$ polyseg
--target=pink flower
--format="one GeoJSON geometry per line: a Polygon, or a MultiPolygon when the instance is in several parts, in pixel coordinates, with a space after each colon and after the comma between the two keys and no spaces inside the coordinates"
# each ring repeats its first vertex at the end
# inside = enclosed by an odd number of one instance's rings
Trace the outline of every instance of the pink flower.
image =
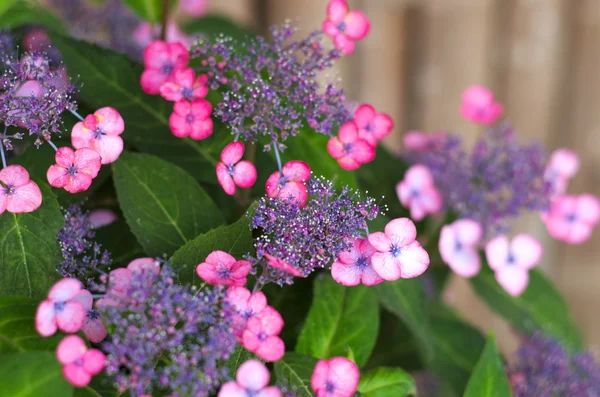
{"type": "Polygon", "coordinates": [[[225,192],[229,195],[234,195],[236,191],[236,186],[243,188],[250,188],[256,182],[257,176],[257,172],[254,164],[249,161],[244,160],[240,161],[242,159],[245,149],[244,144],[240,142],[232,142],[225,147],[221,153],[221,160],[216,167],[216,172],[219,183],[225,192]]]}
{"type": "Polygon", "coordinates": [[[209,78],[205,75],[199,75],[196,79],[194,70],[191,68],[187,68],[174,71],[172,79],[163,83],[160,88],[160,95],[167,100],[176,102],[184,99],[189,101],[204,98],[208,92],[207,82],[209,78]]]}
{"type": "Polygon", "coordinates": [[[448,264],[455,273],[463,277],[472,277],[479,273],[481,265],[480,256],[478,250],[478,245],[482,236],[483,231],[481,226],[478,222],[468,219],[460,219],[449,225],[444,226],[441,230],[439,242],[439,251],[444,262],[448,264]]]}
{"type": "Polygon", "coordinates": [[[283,356],[285,351],[285,347],[284,343],[278,336],[284,324],[282,317],[276,310],[268,306],[257,316],[249,319],[242,336],[242,344],[247,350],[252,352],[262,359],[268,361],[272,362],[280,360],[283,356]]]}
{"type": "Polygon", "coordinates": [[[429,257],[427,253],[416,239],[416,229],[414,224],[409,218],[398,218],[389,222],[384,229],[386,233],[378,232],[372,233],[368,236],[368,240],[373,247],[378,251],[373,254],[371,261],[374,269],[383,279],[392,281],[401,278],[413,278],[419,276],[426,270],[429,265],[429,257]]]}
{"type": "Polygon", "coordinates": [[[247,281],[246,278],[252,267],[251,263],[245,260],[240,260],[236,261],[234,257],[224,251],[216,250],[211,253],[206,257],[205,262],[200,263],[196,269],[198,276],[208,283],[217,285],[221,285],[243,287],[247,281]]]}
{"type": "Polygon", "coordinates": [[[496,278],[500,285],[512,296],[519,296],[525,289],[529,281],[528,270],[536,266],[540,259],[543,251],[540,243],[532,236],[525,234],[521,234],[510,240],[505,236],[499,236],[488,242],[485,248],[486,256],[489,266],[495,273],[496,278]]]}
{"type": "Polygon", "coordinates": [[[403,143],[405,147],[409,150],[416,151],[427,151],[435,149],[444,139],[446,134],[444,131],[440,131],[434,134],[430,134],[418,131],[408,131],[403,137],[403,143]]]}
{"type": "Polygon", "coordinates": [[[116,221],[118,218],[115,212],[111,210],[107,209],[98,209],[90,212],[88,218],[89,221],[94,229],[109,225],[116,221]]]}
{"type": "Polygon", "coordinates": [[[26,169],[19,165],[11,165],[0,170],[0,214],[6,211],[13,213],[22,213],[35,211],[42,204],[42,194],[37,184],[29,179],[29,175],[26,169]]]}
{"type": "Polygon", "coordinates": [[[366,239],[358,238],[354,240],[352,248],[348,251],[343,252],[338,255],[338,259],[332,264],[331,273],[334,280],[339,283],[346,286],[355,286],[361,283],[368,286],[376,285],[384,281],[375,271],[372,266],[371,261],[372,256],[376,251],[366,239]]]}
{"type": "Polygon", "coordinates": [[[296,160],[292,160],[283,165],[281,173],[277,171],[270,175],[266,182],[265,188],[267,196],[271,198],[287,199],[291,198],[299,202],[300,206],[305,206],[308,196],[308,192],[305,183],[310,177],[312,169],[304,162],[296,160]]]}
{"type": "Polygon", "coordinates": [[[284,260],[277,258],[272,255],[265,253],[265,257],[267,257],[268,261],[268,265],[275,268],[290,274],[296,277],[304,277],[304,274],[284,260]]]}
{"type": "Polygon", "coordinates": [[[460,108],[460,112],[464,118],[473,122],[486,125],[493,124],[502,113],[503,109],[502,105],[496,102],[493,93],[485,87],[474,85],[467,88],[464,92],[462,98],[462,104],[460,108]]]}
{"type": "Polygon", "coordinates": [[[240,338],[248,320],[260,314],[267,306],[267,300],[265,295],[259,291],[252,293],[247,289],[243,287],[230,287],[227,292],[226,299],[233,307],[237,313],[237,315],[233,317],[236,324],[236,333],[240,338]]]}
{"type": "Polygon", "coordinates": [[[102,158],[102,164],[108,164],[117,160],[123,149],[123,141],[120,136],[124,130],[124,123],[123,119],[115,109],[110,107],[104,107],[99,109],[91,115],[88,115],[83,122],[76,123],[72,130],[71,137],[73,147],[77,149],[86,148],[90,148],[96,150],[102,158]]]}
{"type": "Polygon", "coordinates": [[[142,74],[140,82],[143,90],[149,94],[159,94],[161,85],[172,77],[175,70],[183,69],[187,67],[189,62],[189,54],[185,47],[179,43],[167,43],[157,40],[151,42],[144,50],[143,54],[145,70],[142,74]]]}
{"type": "Polygon", "coordinates": [[[202,16],[207,13],[208,9],[208,0],[180,0],[176,3],[179,10],[186,14],[190,16],[197,17],[202,16]]]}
{"type": "Polygon", "coordinates": [[[411,218],[418,221],[423,219],[428,214],[436,214],[441,211],[443,204],[443,200],[441,195],[434,183],[433,177],[428,167],[418,164],[410,167],[406,173],[403,180],[396,185],[396,190],[402,206],[410,208],[411,218]]]}
{"type": "Polygon", "coordinates": [[[544,177],[544,179],[552,184],[553,192],[555,194],[565,194],[569,180],[576,174],[579,168],[579,159],[576,153],[570,150],[562,148],[553,152],[547,165],[544,177]]]}
{"type": "Polygon", "coordinates": [[[375,149],[366,141],[358,137],[358,128],[354,122],[348,122],[341,127],[337,137],[333,137],[328,141],[327,148],[330,155],[337,160],[340,166],[347,170],[354,170],[360,167],[360,165],[372,161],[375,157],[375,149]]]}
{"type": "Polygon", "coordinates": [[[81,329],[82,331],[91,342],[98,343],[105,339],[107,335],[107,330],[102,320],[98,311],[93,308],[93,298],[91,293],[87,290],[83,289],[79,293],[75,299],[82,303],[86,311],[85,319],[81,329]]]}
{"type": "Polygon", "coordinates": [[[358,129],[358,137],[366,141],[370,146],[374,147],[377,145],[377,141],[381,140],[390,133],[394,125],[393,121],[389,115],[385,113],[376,113],[374,108],[371,105],[363,104],[358,107],[354,113],[354,122],[358,129]]]}
{"type": "Polygon", "coordinates": [[[211,117],[212,107],[210,103],[202,98],[191,102],[184,100],[176,102],[174,106],[174,110],[169,120],[172,133],[177,137],[181,138],[189,136],[195,140],[201,140],[206,138],[212,134],[213,130],[213,123],[211,117]]]}
{"type": "Polygon", "coordinates": [[[263,363],[257,360],[247,360],[238,369],[236,375],[236,381],[230,381],[222,385],[218,393],[218,397],[242,397],[246,396],[261,397],[282,397],[281,391],[276,386],[268,386],[270,379],[269,371],[263,363]]]}
{"type": "Polygon", "coordinates": [[[318,361],[314,369],[311,379],[311,386],[315,393],[315,397],[352,397],[356,390],[359,382],[360,375],[359,370],[356,364],[350,360],[344,357],[334,357],[328,360],[323,359],[318,361]]]}
{"type": "Polygon", "coordinates": [[[565,195],[556,197],[551,204],[550,209],[545,218],[545,222],[548,232],[553,238],[564,241],[570,244],[581,244],[590,238],[593,230],[597,225],[600,220],[600,202],[597,197],[590,194],[583,194],[578,196],[565,195]]]}
{"type": "Polygon", "coordinates": [[[36,316],[36,329],[39,334],[43,336],[48,336],[53,335],[59,329],[65,332],[72,333],[79,331],[84,323],[86,312],[85,308],[82,302],[76,298],[82,289],[81,282],[73,278],[64,278],[55,283],[48,293],[47,299],[41,302],[37,309],[36,316]]]}
{"type": "Polygon", "coordinates": [[[56,164],[50,166],[47,172],[47,179],[51,186],[59,188],[63,188],[70,193],[77,193],[85,191],[90,187],[93,179],[97,176],[101,166],[101,157],[95,150],[87,148],[82,148],[75,151],[68,147],[62,147],[57,150],[55,156],[56,164]]]}
{"type": "Polygon", "coordinates": [[[58,361],[64,365],[62,373],[68,382],[77,387],[83,387],[89,384],[93,375],[100,373],[104,368],[106,359],[105,355],[100,350],[94,349],[88,349],[83,339],[76,335],[69,335],[62,340],[57,346],[56,355],[58,361]]]}
{"type": "Polygon", "coordinates": [[[370,28],[370,24],[369,20],[363,12],[355,10],[350,11],[348,5],[345,0],[330,0],[327,9],[327,18],[323,23],[323,29],[326,34],[332,38],[336,47],[345,54],[351,54],[354,50],[355,46],[354,42],[365,38],[368,33],[370,28]]]}
{"type": "Polygon", "coordinates": [[[147,257],[142,258],[138,258],[131,261],[126,268],[118,268],[111,271],[108,278],[108,289],[106,295],[111,295],[100,299],[96,302],[96,306],[98,307],[110,305],[118,305],[129,300],[132,286],[132,275],[136,272],[152,272],[158,275],[160,271],[160,264],[155,258],[147,257]],[[116,297],[118,301],[112,299],[116,297]]]}

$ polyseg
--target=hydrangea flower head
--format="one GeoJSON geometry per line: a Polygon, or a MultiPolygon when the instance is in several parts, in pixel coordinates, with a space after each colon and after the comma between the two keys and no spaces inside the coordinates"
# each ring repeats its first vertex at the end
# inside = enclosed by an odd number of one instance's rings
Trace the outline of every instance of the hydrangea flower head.
{"type": "Polygon", "coordinates": [[[32,212],[39,208],[42,202],[42,194],[37,184],[29,179],[29,175],[26,169],[19,165],[11,165],[0,170],[0,214],[6,211],[13,213],[21,213],[32,212]]]}
{"type": "Polygon", "coordinates": [[[478,249],[479,244],[483,234],[483,229],[479,223],[469,219],[459,219],[451,224],[443,226],[441,230],[439,242],[439,251],[444,262],[448,264],[455,273],[463,277],[472,277],[479,273],[481,266],[481,261],[478,249]]]}
{"type": "Polygon", "coordinates": [[[349,397],[353,396],[358,386],[360,375],[359,370],[356,364],[350,360],[344,357],[334,357],[328,360],[319,360],[314,368],[311,380],[311,387],[315,392],[316,397],[349,397]]]}
{"type": "Polygon", "coordinates": [[[496,278],[500,285],[512,296],[519,296],[525,289],[529,281],[528,270],[537,265],[542,255],[543,249],[539,241],[527,234],[521,234],[510,240],[505,236],[499,236],[488,242],[485,248],[486,256],[489,266],[495,273],[496,278]]]}
{"type": "Polygon", "coordinates": [[[337,160],[339,164],[343,169],[350,170],[354,170],[360,167],[360,165],[370,162],[375,158],[375,150],[366,140],[359,138],[359,130],[357,126],[354,122],[347,122],[340,129],[337,137],[333,137],[328,141],[327,150],[332,157],[337,160]]]}
{"type": "Polygon", "coordinates": [[[241,160],[245,150],[244,144],[240,142],[232,142],[223,149],[220,156],[221,162],[217,163],[216,169],[217,177],[219,183],[227,195],[234,195],[236,191],[236,186],[243,188],[248,188],[253,186],[256,181],[257,175],[256,168],[252,162],[245,160],[241,160]]]}
{"type": "Polygon", "coordinates": [[[84,121],[80,121],[74,125],[71,135],[71,140],[73,147],[77,149],[86,148],[90,148],[95,150],[101,155],[102,164],[108,164],[117,160],[123,149],[123,141],[120,136],[124,130],[124,123],[123,119],[115,109],[110,107],[104,107],[97,110],[92,114],[87,116],[84,121]]]}
{"type": "Polygon", "coordinates": [[[298,202],[302,207],[306,203],[308,196],[308,191],[306,185],[306,181],[310,178],[311,172],[310,167],[305,162],[297,160],[292,160],[283,165],[281,172],[277,171],[270,175],[265,184],[265,189],[268,197],[272,198],[287,199],[292,199],[298,202]]]}
{"type": "Polygon", "coordinates": [[[63,366],[62,373],[69,383],[77,387],[83,387],[89,384],[93,375],[100,373],[104,369],[106,357],[100,350],[94,349],[88,349],[83,339],[76,335],[69,335],[62,340],[57,347],[56,354],[57,359],[63,366]]]}
{"type": "Polygon", "coordinates": [[[101,166],[101,157],[95,150],[87,148],[82,148],[74,151],[70,148],[65,146],[58,149],[55,156],[56,164],[50,166],[47,172],[47,179],[51,186],[59,188],[63,188],[70,193],[76,193],[86,191],[91,185],[93,179],[97,176],[101,166]]]}
{"type": "Polygon", "coordinates": [[[337,260],[332,264],[331,273],[334,280],[339,283],[346,286],[354,286],[362,284],[369,286],[375,285],[384,281],[375,271],[372,266],[371,259],[373,255],[376,251],[366,239],[358,238],[354,240],[353,245],[349,251],[344,251],[339,254],[337,260]]]}
{"type": "Polygon", "coordinates": [[[190,68],[175,70],[174,72],[171,81],[164,82],[160,87],[160,95],[167,100],[176,102],[183,100],[194,101],[192,100],[204,98],[208,92],[208,88],[206,84],[209,78],[205,75],[200,75],[196,78],[194,70],[190,68]]]}
{"type": "Polygon", "coordinates": [[[411,217],[417,221],[422,220],[427,214],[436,214],[440,212],[443,206],[443,201],[440,193],[435,185],[433,176],[427,167],[423,165],[418,164],[410,167],[406,173],[403,180],[396,185],[396,191],[403,206],[410,209],[411,217]]]}
{"type": "Polygon", "coordinates": [[[235,381],[228,382],[222,385],[219,391],[218,397],[237,397],[244,396],[267,397],[282,397],[281,391],[276,386],[268,386],[270,379],[269,371],[263,363],[257,360],[249,360],[241,364],[237,371],[235,381]]]}
{"type": "Polygon", "coordinates": [[[553,238],[564,241],[570,244],[580,244],[589,239],[594,229],[600,221],[600,200],[596,197],[590,194],[582,194],[578,196],[565,195],[554,198],[549,211],[544,217],[546,226],[549,233],[553,238]]]}
{"type": "Polygon", "coordinates": [[[327,9],[327,18],[323,23],[323,31],[332,38],[336,47],[345,54],[350,54],[354,51],[355,45],[354,41],[360,40],[366,37],[370,28],[370,21],[363,12],[355,10],[350,11],[346,0],[330,0],[327,9]]]}
{"type": "Polygon", "coordinates": [[[198,276],[208,283],[218,285],[243,287],[246,283],[246,277],[252,267],[251,263],[245,260],[237,260],[231,255],[223,251],[217,250],[211,253],[206,257],[205,261],[199,264],[196,269],[198,276]]]}
{"type": "Polygon", "coordinates": [[[477,123],[486,125],[493,124],[503,112],[503,108],[501,104],[497,103],[492,92],[488,89],[482,86],[473,85],[467,88],[464,92],[462,98],[462,104],[460,108],[460,113],[468,120],[477,123]]]}
{"type": "Polygon", "coordinates": [[[361,104],[354,112],[354,122],[358,129],[358,137],[361,139],[366,141],[370,146],[375,147],[377,143],[390,133],[394,125],[393,121],[389,115],[385,113],[376,113],[375,109],[370,105],[366,104],[361,104]]]}
{"type": "Polygon", "coordinates": [[[42,301],[37,309],[35,324],[37,332],[43,336],[48,336],[52,335],[59,329],[65,332],[71,333],[79,331],[84,323],[86,312],[84,305],[80,300],[76,299],[82,288],[81,282],[72,278],[65,278],[60,280],[50,289],[46,300],[42,301]]]}
{"type": "Polygon", "coordinates": [[[177,137],[182,138],[189,136],[195,140],[201,140],[210,136],[213,131],[213,123],[210,115],[212,111],[212,105],[207,101],[203,99],[198,99],[191,102],[186,100],[182,100],[175,103],[174,110],[169,119],[169,122],[172,133],[177,137]]]}
{"type": "Polygon", "coordinates": [[[179,43],[167,43],[163,41],[156,40],[151,42],[144,50],[143,54],[145,70],[141,76],[141,86],[144,91],[149,94],[159,94],[161,85],[165,82],[171,80],[175,71],[187,68],[189,61],[189,54],[185,47],[179,43]]]}

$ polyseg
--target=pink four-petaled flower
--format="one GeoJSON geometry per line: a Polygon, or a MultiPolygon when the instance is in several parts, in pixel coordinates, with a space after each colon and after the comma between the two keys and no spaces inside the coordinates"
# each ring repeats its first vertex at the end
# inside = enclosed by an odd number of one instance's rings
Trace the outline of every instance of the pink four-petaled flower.
{"type": "Polygon", "coordinates": [[[234,317],[235,326],[235,331],[238,337],[241,337],[244,329],[248,320],[260,314],[267,306],[267,300],[265,295],[260,291],[252,293],[247,289],[243,287],[230,287],[227,292],[226,297],[227,301],[231,304],[237,313],[234,317]]]}
{"type": "Polygon", "coordinates": [[[529,235],[525,234],[521,234],[514,237],[510,242],[507,236],[499,236],[488,242],[485,248],[486,256],[489,266],[495,273],[496,278],[500,285],[512,296],[519,296],[525,289],[529,281],[529,277],[528,270],[537,265],[542,255],[542,246],[536,239],[529,235]]]}
{"type": "Polygon", "coordinates": [[[208,79],[207,75],[200,75],[196,78],[194,70],[191,68],[187,68],[174,71],[171,81],[167,81],[162,84],[160,88],[160,95],[167,100],[176,102],[182,100],[192,101],[196,99],[204,98],[208,92],[207,83],[208,79]]]}
{"type": "Polygon", "coordinates": [[[241,287],[245,285],[247,275],[250,271],[252,266],[251,263],[245,260],[237,260],[231,255],[223,251],[217,250],[212,252],[206,257],[205,261],[199,264],[196,269],[198,276],[208,283],[217,285],[234,286],[241,287]]]}
{"type": "Polygon", "coordinates": [[[48,336],[52,335],[59,329],[65,332],[72,333],[79,331],[84,323],[86,312],[84,305],[81,300],[77,299],[78,295],[82,289],[81,281],[73,278],[63,278],[53,285],[48,294],[47,299],[41,302],[37,308],[35,324],[37,332],[43,336],[48,336]]]}
{"type": "Polygon", "coordinates": [[[82,303],[86,311],[85,319],[81,329],[90,342],[99,343],[107,336],[107,330],[102,320],[99,312],[93,308],[93,296],[88,290],[82,289],[75,299],[82,303]]]}
{"type": "Polygon", "coordinates": [[[70,148],[65,146],[58,149],[55,155],[56,164],[50,166],[47,172],[47,179],[51,186],[64,189],[73,194],[85,191],[90,187],[93,179],[97,176],[101,166],[101,157],[94,149],[86,148],[77,149],[75,152],[70,148]]]}
{"type": "Polygon", "coordinates": [[[142,74],[140,83],[143,90],[149,94],[158,94],[162,84],[172,78],[173,73],[177,70],[186,68],[189,62],[189,54],[185,47],[179,43],[166,43],[163,41],[153,41],[145,48],[143,53],[145,70],[142,74]]]}
{"type": "Polygon", "coordinates": [[[445,225],[441,230],[439,242],[439,251],[444,262],[448,264],[455,273],[463,277],[472,277],[479,273],[481,266],[481,261],[478,249],[478,245],[484,231],[478,222],[468,219],[460,219],[448,225],[445,225]]]}
{"type": "Polygon", "coordinates": [[[443,204],[443,200],[441,194],[435,186],[433,176],[428,167],[418,164],[410,167],[406,173],[403,180],[396,185],[396,191],[401,203],[405,207],[410,208],[411,216],[413,219],[419,221],[429,214],[435,214],[441,211],[443,204]]]}
{"type": "Polygon", "coordinates": [[[308,193],[305,183],[310,177],[311,173],[310,167],[304,162],[296,160],[292,160],[283,165],[281,174],[278,170],[270,175],[265,184],[265,189],[268,197],[273,198],[277,198],[285,200],[290,198],[295,200],[301,206],[305,205],[308,197],[308,193]]]}
{"type": "Polygon", "coordinates": [[[227,195],[234,195],[236,191],[236,186],[243,188],[248,188],[254,185],[258,176],[254,164],[249,161],[244,160],[240,161],[242,159],[245,149],[244,144],[236,141],[229,144],[222,150],[220,158],[221,160],[216,167],[216,172],[219,183],[227,195]]]}
{"type": "Polygon", "coordinates": [[[579,168],[579,159],[576,153],[568,149],[561,148],[554,151],[551,156],[545,171],[544,179],[552,185],[552,194],[565,194],[569,180],[575,176],[579,168]]]}
{"type": "Polygon", "coordinates": [[[330,0],[327,9],[327,18],[323,23],[323,31],[332,38],[336,47],[345,54],[350,54],[354,51],[355,45],[354,41],[360,40],[366,37],[370,28],[370,24],[369,20],[363,12],[356,10],[350,11],[346,0],[330,0]]]}
{"type": "Polygon", "coordinates": [[[349,251],[345,251],[339,254],[337,260],[332,264],[331,273],[334,280],[339,283],[346,286],[355,286],[361,283],[368,286],[376,285],[384,281],[375,271],[372,266],[371,261],[372,256],[376,251],[366,239],[358,238],[354,240],[353,245],[349,251]]]}
{"type": "Polygon", "coordinates": [[[332,157],[337,160],[340,166],[347,170],[354,170],[358,168],[363,164],[372,161],[375,157],[375,149],[365,140],[359,138],[358,129],[357,125],[352,121],[344,124],[340,129],[337,137],[330,138],[327,145],[327,150],[332,157]]]}
{"type": "Polygon", "coordinates": [[[354,111],[354,122],[358,129],[358,137],[366,141],[370,146],[375,147],[380,139],[381,140],[390,133],[394,125],[393,121],[389,115],[385,113],[376,113],[375,109],[370,105],[366,104],[362,104],[354,111]]]}
{"type": "Polygon", "coordinates": [[[565,195],[554,198],[550,206],[549,212],[545,214],[544,219],[548,232],[553,238],[564,241],[570,244],[580,244],[587,240],[591,235],[593,230],[600,221],[600,200],[596,197],[590,194],[583,194],[578,196],[565,195]]]}
{"type": "Polygon", "coordinates": [[[57,359],[63,366],[62,373],[68,382],[77,387],[83,387],[89,384],[93,375],[100,373],[104,368],[106,359],[105,355],[100,350],[94,349],[88,349],[83,339],[76,335],[69,335],[62,340],[57,346],[56,355],[57,359]]]}
{"type": "Polygon", "coordinates": [[[460,113],[468,120],[477,123],[486,125],[493,124],[502,113],[503,109],[502,105],[496,102],[493,94],[490,90],[482,86],[474,85],[467,88],[464,92],[462,98],[462,103],[460,109],[460,113]]]}
{"type": "Polygon", "coordinates": [[[0,214],[6,211],[13,213],[22,213],[35,211],[42,204],[42,195],[38,186],[35,182],[31,181],[28,173],[26,169],[19,165],[11,165],[0,170],[0,214]]]}
{"type": "Polygon", "coordinates": [[[334,357],[328,360],[323,359],[318,361],[313,371],[311,379],[311,386],[315,393],[315,397],[349,397],[353,396],[358,386],[360,375],[359,370],[356,364],[350,360],[344,357],[334,357]]]}
{"type": "Polygon", "coordinates": [[[71,137],[72,144],[75,149],[90,148],[98,152],[101,158],[102,164],[108,164],[113,162],[118,159],[123,149],[123,141],[120,136],[124,130],[124,123],[123,119],[115,109],[110,107],[104,107],[87,116],[84,121],[76,123],[72,130],[71,137]]]}
{"type": "Polygon", "coordinates": [[[222,385],[218,393],[218,397],[241,397],[245,396],[260,397],[281,397],[283,393],[275,386],[268,386],[270,379],[269,371],[263,363],[257,360],[247,360],[238,368],[235,381],[230,381],[222,385]]]}
{"type": "Polygon", "coordinates": [[[242,335],[242,343],[245,348],[264,360],[272,362],[280,360],[283,356],[285,351],[285,346],[283,341],[278,336],[282,329],[284,324],[282,317],[276,310],[269,306],[263,309],[259,315],[248,319],[245,330],[242,335]]]}
{"type": "Polygon", "coordinates": [[[379,232],[372,233],[368,235],[368,242],[378,251],[372,255],[371,263],[374,269],[380,277],[386,280],[393,281],[402,278],[413,278],[422,274],[427,268],[430,262],[428,254],[416,239],[416,228],[412,220],[405,218],[397,218],[389,222],[385,227],[385,233],[379,232]]]}
{"type": "Polygon", "coordinates": [[[177,137],[182,138],[189,136],[195,140],[201,140],[210,136],[213,131],[213,123],[210,115],[212,111],[212,105],[207,101],[203,99],[198,99],[190,103],[186,100],[182,100],[175,103],[173,112],[170,117],[169,122],[172,133],[177,137]]]}

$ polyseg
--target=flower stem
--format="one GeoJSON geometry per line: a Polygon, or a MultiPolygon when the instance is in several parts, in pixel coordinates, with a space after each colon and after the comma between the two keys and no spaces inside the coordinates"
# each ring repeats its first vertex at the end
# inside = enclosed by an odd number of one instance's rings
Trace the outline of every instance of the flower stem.
{"type": "Polygon", "coordinates": [[[162,41],[166,41],[167,28],[168,16],[169,13],[171,0],[163,0],[162,5],[161,27],[161,33],[160,38],[162,41]]]}
{"type": "Polygon", "coordinates": [[[56,151],[58,151],[58,149],[56,145],[50,140],[48,139],[47,141],[50,146],[56,151]]]}
{"type": "Polygon", "coordinates": [[[72,114],[78,118],[79,120],[84,121],[84,119],[77,111],[73,110],[69,110],[72,114]]]}
{"type": "Polygon", "coordinates": [[[1,140],[0,142],[0,151],[2,162],[3,168],[6,168],[7,166],[7,165],[4,148],[4,144],[1,140]]]}
{"type": "Polygon", "coordinates": [[[275,141],[273,141],[272,144],[276,158],[278,166],[279,172],[282,173],[282,167],[281,160],[278,148],[277,149],[277,145],[275,141]]]}

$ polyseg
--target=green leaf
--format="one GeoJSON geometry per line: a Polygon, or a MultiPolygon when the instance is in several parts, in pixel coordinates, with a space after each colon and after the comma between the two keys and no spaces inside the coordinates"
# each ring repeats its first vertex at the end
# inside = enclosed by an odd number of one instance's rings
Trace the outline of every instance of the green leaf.
{"type": "Polygon", "coordinates": [[[218,208],[207,194],[189,174],[180,168],[157,157],[145,154],[124,152],[112,166],[115,186],[121,207],[127,221],[146,253],[155,256],[159,256],[165,253],[170,255],[181,246],[199,235],[223,223],[223,218],[218,208]]]}
{"type": "Polygon", "coordinates": [[[307,354],[320,359],[326,359],[336,356],[348,356],[348,349],[351,349],[355,357],[357,365],[361,367],[366,363],[375,345],[379,328],[379,314],[377,297],[371,287],[364,286],[346,287],[336,282],[328,275],[321,273],[315,280],[313,302],[303,328],[299,336],[295,351],[302,354],[307,354]]]}
{"type": "Polygon", "coordinates": [[[95,231],[95,241],[102,244],[103,249],[109,250],[114,265],[120,267],[125,265],[135,258],[143,255],[144,251],[138,242],[129,225],[123,219],[119,219],[114,222],[100,228],[95,231]]]}
{"type": "Polygon", "coordinates": [[[39,335],[34,328],[35,320],[35,316],[38,304],[31,299],[23,296],[14,296],[0,295],[0,356],[5,353],[12,352],[21,352],[31,350],[54,350],[62,337],[58,335],[46,338],[39,335]]]}
{"type": "Polygon", "coordinates": [[[571,350],[580,350],[583,346],[580,334],[574,321],[569,312],[566,302],[552,283],[543,273],[538,270],[534,269],[529,272],[530,281],[525,291],[519,297],[511,297],[498,283],[491,269],[484,263],[482,271],[475,277],[469,279],[476,293],[495,311],[505,318],[510,324],[528,335],[540,329],[545,334],[558,340],[571,350]]]}
{"type": "Polygon", "coordinates": [[[60,257],[60,250],[56,238],[57,234],[64,224],[64,219],[56,200],[47,183],[35,180],[41,190],[43,198],[42,205],[36,211],[29,213],[16,214],[5,212],[0,215],[0,294],[16,294],[39,298],[46,295],[50,287],[60,276],[55,267],[60,257]]]}
{"type": "Polygon", "coordinates": [[[79,388],[75,388],[73,393],[73,397],[103,397],[99,392],[88,386],[89,387],[79,388]]]}
{"type": "Polygon", "coordinates": [[[487,342],[468,383],[464,397],[512,397],[511,389],[505,372],[503,363],[497,348],[493,334],[490,334],[487,342]]]}
{"type": "Polygon", "coordinates": [[[309,356],[292,353],[286,353],[282,359],[274,364],[274,370],[277,382],[278,383],[286,383],[290,387],[294,387],[297,389],[299,396],[313,396],[314,394],[311,388],[310,382],[313,370],[318,360],[309,356]]]}
{"type": "Polygon", "coordinates": [[[56,359],[55,352],[44,352],[32,351],[6,354],[0,357],[0,392],[3,396],[20,397],[29,397],[52,396],[70,397],[73,393],[73,388],[64,378],[62,374],[62,366],[56,359]]]}
{"type": "Polygon", "coordinates": [[[197,19],[194,19],[186,23],[182,26],[182,30],[187,33],[201,33],[209,37],[217,37],[221,35],[232,38],[236,40],[242,40],[252,34],[245,28],[239,25],[229,18],[214,14],[212,15],[207,15],[197,19]]]}
{"type": "Polygon", "coordinates": [[[229,376],[234,377],[237,369],[241,364],[248,360],[252,359],[261,360],[257,356],[247,350],[241,345],[237,345],[234,351],[230,356],[228,360],[223,361],[218,367],[229,369],[229,376]]]}
{"type": "Polygon", "coordinates": [[[161,21],[163,2],[163,0],[124,0],[124,3],[128,5],[138,16],[147,21],[153,23],[158,23],[161,21]]]}
{"type": "Polygon", "coordinates": [[[385,397],[392,396],[397,397],[416,396],[416,386],[412,377],[407,373],[400,369],[394,368],[376,368],[361,376],[360,382],[358,386],[358,391],[365,397],[385,397]]]}
{"type": "Polygon", "coordinates": [[[205,260],[205,259],[213,250],[221,250],[229,253],[237,259],[241,259],[243,255],[253,251],[253,242],[248,219],[244,214],[238,221],[231,225],[223,225],[218,227],[198,236],[177,250],[173,256],[172,261],[173,268],[177,270],[180,280],[186,282],[198,285],[201,281],[195,271],[197,265],[205,260]]]}
{"type": "Polygon", "coordinates": [[[422,357],[424,362],[430,362],[433,356],[432,343],[432,333],[430,321],[427,309],[426,297],[421,279],[401,279],[391,282],[384,282],[373,287],[383,307],[397,316],[406,324],[418,341],[422,357]]]}
{"type": "Polygon", "coordinates": [[[33,3],[22,0],[18,1],[12,0],[3,0],[0,4],[0,27],[5,29],[16,28],[29,24],[41,25],[59,30],[66,30],[66,28],[61,20],[50,13],[45,8],[33,3]]]}
{"type": "Polygon", "coordinates": [[[2,17],[10,8],[20,0],[2,0],[4,1],[0,2],[0,17],[2,17]]]}

